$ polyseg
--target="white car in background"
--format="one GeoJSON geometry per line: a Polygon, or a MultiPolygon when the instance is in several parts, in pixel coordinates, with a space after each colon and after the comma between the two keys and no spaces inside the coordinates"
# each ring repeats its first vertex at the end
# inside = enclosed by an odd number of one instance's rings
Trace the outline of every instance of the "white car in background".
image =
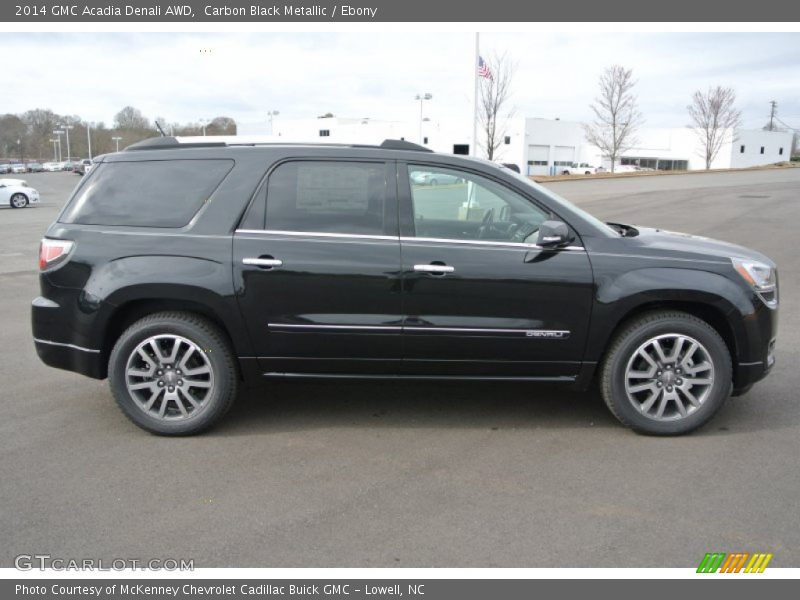
{"type": "Polygon", "coordinates": [[[38,204],[40,200],[39,192],[28,185],[26,181],[18,179],[0,179],[0,206],[10,205],[13,208],[23,208],[33,204],[38,204]]]}
{"type": "Polygon", "coordinates": [[[598,167],[593,166],[588,163],[582,162],[578,163],[573,163],[569,166],[562,168],[561,173],[563,175],[585,175],[594,174],[599,171],[598,167]]]}
{"type": "Polygon", "coordinates": [[[43,164],[43,170],[47,172],[55,172],[63,170],[63,163],[57,162],[48,162],[43,164]]]}

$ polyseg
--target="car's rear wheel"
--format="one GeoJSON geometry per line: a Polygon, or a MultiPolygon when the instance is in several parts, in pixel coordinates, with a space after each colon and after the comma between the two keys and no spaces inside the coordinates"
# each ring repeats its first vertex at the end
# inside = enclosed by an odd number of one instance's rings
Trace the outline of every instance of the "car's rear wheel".
{"type": "Polygon", "coordinates": [[[563,172],[562,170],[562,175],[570,175],[570,171],[568,170],[564,170],[563,172]]]}
{"type": "Polygon", "coordinates": [[[11,196],[10,201],[10,205],[14,208],[25,208],[28,204],[29,201],[26,195],[22,193],[16,193],[11,196]]]}
{"type": "Polygon", "coordinates": [[[162,435],[188,435],[198,433],[212,426],[230,409],[237,395],[238,377],[232,351],[223,333],[211,322],[197,315],[180,312],[162,312],[145,317],[132,325],[120,336],[111,353],[109,361],[109,382],[115,399],[125,415],[137,425],[151,432],[162,435]]]}
{"type": "Polygon", "coordinates": [[[624,424],[641,433],[660,435],[677,435],[690,432],[706,423],[721,407],[730,394],[732,385],[732,368],[730,355],[724,340],[709,324],[689,314],[670,311],[660,311],[645,314],[626,324],[613,340],[601,371],[601,391],[606,404],[614,415],[624,424]]]}

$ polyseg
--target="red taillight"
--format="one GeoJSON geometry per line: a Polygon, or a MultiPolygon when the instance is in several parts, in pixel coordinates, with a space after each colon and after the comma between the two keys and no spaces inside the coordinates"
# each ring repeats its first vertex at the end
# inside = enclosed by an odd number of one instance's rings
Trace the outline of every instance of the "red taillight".
{"type": "Polygon", "coordinates": [[[72,241],[48,239],[47,237],[41,240],[39,256],[39,268],[42,270],[50,266],[59,259],[69,254],[74,244],[72,241]]]}

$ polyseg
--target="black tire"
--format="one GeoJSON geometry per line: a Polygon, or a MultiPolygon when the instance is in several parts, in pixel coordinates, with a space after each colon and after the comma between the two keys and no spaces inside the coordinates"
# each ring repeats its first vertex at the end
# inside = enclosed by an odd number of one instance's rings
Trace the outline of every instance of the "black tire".
{"type": "MultiPolygon", "coordinates": [[[[692,431],[707,423],[722,406],[731,393],[732,385],[732,366],[730,354],[727,346],[716,330],[703,320],[686,313],[675,311],[656,311],[644,314],[623,325],[611,343],[600,372],[600,387],[602,396],[609,409],[620,422],[640,433],[654,435],[681,435],[692,431]],[[659,336],[663,336],[667,339],[674,334],[687,337],[700,343],[713,367],[712,383],[703,389],[704,398],[698,407],[690,406],[685,416],[676,415],[670,420],[661,420],[646,414],[629,399],[625,381],[629,361],[643,344],[659,336]]],[[[686,400],[675,385],[675,392],[682,400],[686,400]]],[[[678,402],[671,401],[676,412],[678,402]]],[[[658,381],[658,388],[665,384],[658,381]]]]}
{"type": "Polygon", "coordinates": [[[9,200],[9,203],[12,208],[23,208],[27,207],[29,203],[29,198],[24,194],[19,192],[12,195],[9,200]],[[15,204],[15,197],[17,200],[17,204],[15,204]]]}
{"type": "MultiPolygon", "coordinates": [[[[170,311],[152,314],[139,320],[124,331],[115,344],[110,356],[108,370],[110,387],[117,404],[126,416],[139,427],[158,435],[180,436],[200,433],[218,422],[232,406],[237,396],[239,378],[233,351],[226,337],[218,327],[203,317],[192,313],[170,311]],[[183,401],[183,406],[193,410],[187,416],[177,415],[160,417],[145,409],[128,388],[127,381],[128,362],[139,345],[153,336],[177,336],[192,343],[202,350],[203,367],[208,366],[211,372],[208,376],[213,382],[197,409],[183,401]]],[[[156,400],[157,406],[166,401],[169,411],[174,412],[179,406],[173,401],[163,400],[156,400]]],[[[162,386],[162,398],[166,398],[166,392],[162,386]]],[[[186,373],[187,384],[190,375],[186,373]]]]}
{"type": "Polygon", "coordinates": [[[563,172],[562,170],[562,175],[570,175],[570,171],[566,170],[564,170],[563,172]]]}

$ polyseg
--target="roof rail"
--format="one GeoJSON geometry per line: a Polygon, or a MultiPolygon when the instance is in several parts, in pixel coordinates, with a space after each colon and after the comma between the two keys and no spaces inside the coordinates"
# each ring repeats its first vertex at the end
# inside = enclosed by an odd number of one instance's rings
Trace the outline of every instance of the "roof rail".
{"type": "Polygon", "coordinates": [[[396,140],[388,139],[383,141],[380,146],[355,144],[314,144],[278,142],[273,141],[267,142],[254,141],[248,140],[246,136],[242,137],[241,141],[231,141],[231,136],[223,136],[228,139],[212,138],[206,140],[202,137],[184,138],[178,138],[174,136],[163,136],[145,139],[126,147],[124,151],[151,150],[185,148],[220,147],[243,145],[296,145],[337,146],[357,148],[379,148],[387,150],[398,150],[432,152],[432,150],[423,146],[403,140],[396,140]]]}
{"type": "Polygon", "coordinates": [[[404,150],[417,151],[432,152],[432,150],[424,146],[403,140],[386,139],[381,143],[380,147],[384,149],[397,150],[404,150]]]}
{"type": "Polygon", "coordinates": [[[201,141],[186,143],[181,143],[175,136],[163,136],[150,138],[137,142],[125,148],[125,151],[138,150],[166,149],[182,147],[213,147],[226,146],[226,142],[214,142],[210,141],[206,142],[201,141]]]}

